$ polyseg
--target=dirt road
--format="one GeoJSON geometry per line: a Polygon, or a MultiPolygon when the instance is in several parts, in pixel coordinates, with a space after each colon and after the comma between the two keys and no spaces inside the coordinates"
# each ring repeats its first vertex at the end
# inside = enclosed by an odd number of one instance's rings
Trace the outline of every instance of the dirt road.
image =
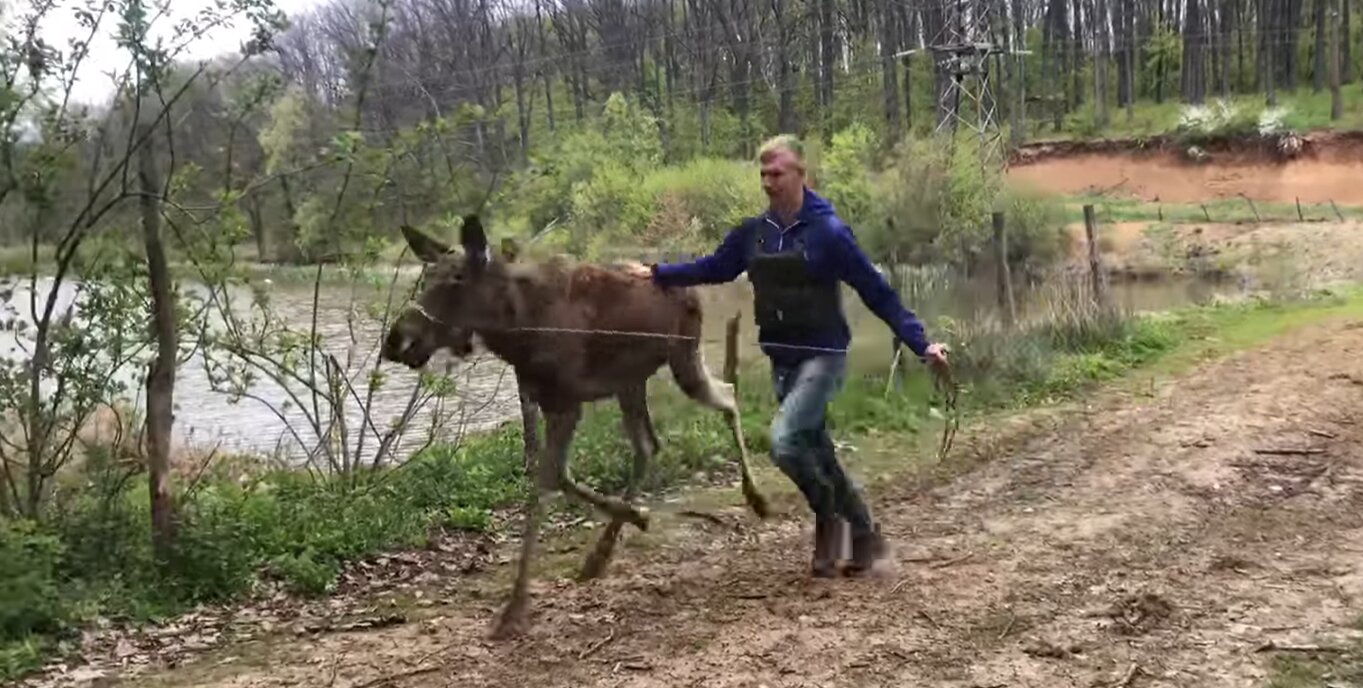
{"type": "Polygon", "coordinates": [[[245,667],[239,662],[180,673],[178,685],[245,686],[566,686],[897,686],[1262,686],[1273,655],[1263,645],[1352,644],[1363,582],[1363,325],[1338,323],[1295,333],[1267,347],[1206,365],[1150,394],[1110,393],[1082,409],[1028,428],[979,468],[929,490],[902,488],[878,494],[879,515],[898,549],[894,570],[866,580],[811,581],[806,578],[808,532],[794,519],[760,525],[738,516],[739,527],[708,524],[677,535],[666,548],[628,553],[607,579],[589,585],[544,583],[538,590],[536,626],[522,641],[494,645],[484,637],[498,600],[446,611],[431,621],[364,633],[336,634],[272,652],[268,667],[245,667]]]}

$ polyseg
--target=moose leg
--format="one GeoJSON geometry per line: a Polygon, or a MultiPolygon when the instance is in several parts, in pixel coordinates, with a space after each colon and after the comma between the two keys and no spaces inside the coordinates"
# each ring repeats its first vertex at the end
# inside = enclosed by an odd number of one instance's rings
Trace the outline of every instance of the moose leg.
{"type": "Polygon", "coordinates": [[[743,494],[748,505],[759,517],[765,518],[770,512],[766,499],[757,489],[751,473],[749,457],[744,439],[733,385],[717,380],[710,375],[704,363],[702,353],[696,344],[675,347],[670,353],[669,364],[675,380],[688,397],[707,407],[720,411],[725,417],[739,450],[739,463],[743,494]]]}
{"type": "MultiPolygon", "coordinates": [[[[639,486],[647,469],[648,463],[658,450],[658,446],[647,407],[646,389],[642,384],[620,393],[617,397],[622,412],[623,426],[632,446],[634,459],[631,473],[626,484],[623,497],[627,501],[632,501],[637,495],[639,486]]],[[[605,527],[593,551],[589,554],[579,575],[579,580],[593,579],[600,576],[611,559],[616,542],[625,523],[622,519],[614,518],[605,527]]]]}
{"type": "MultiPolygon", "coordinates": [[[[564,463],[570,441],[580,415],[580,409],[574,407],[570,412],[544,413],[546,421],[545,445],[539,452],[536,480],[530,491],[525,504],[525,519],[517,571],[510,598],[497,621],[492,634],[493,639],[503,639],[523,633],[528,627],[530,568],[535,557],[544,510],[544,503],[556,488],[559,466],[564,463]]],[[[534,424],[527,422],[527,433],[534,433],[534,424]]],[[[534,406],[523,406],[523,411],[534,406]]]]}
{"type": "MultiPolygon", "coordinates": [[[[567,440],[571,438],[571,431],[581,417],[580,406],[574,406],[572,411],[560,414],[557,422],[561,424],[569,424],[562,454],[557,457],[556,466],[558,486],[568,495],[591,504],[604,512],[613,519],[621,519],[633,524],[641,530],[647,530],[648,524],[647,509],[637,508],[623,500],[603,495],[590,488],[575,481],[572,477],[569,465],[569,454],[567,450],[567,440]]],[[[546,419],[555,417],[546,411],[546,419]]],[[[551,440],[550,447],[554,446],[551,440]]]]}
{"type": "MultiPolygon", "coordinates": [[[[492,634],[492,639],[503,639],[522,634],[528,627],[529,578],[530,570],[537,546],[545,499],[551,494],[551,490],[535,485],[530,490],[525,505],[524,523],[517,572],[510,597],[495,625],[492,634]]],[[[548,457],[541,456],[541,461],[548,457]]]]}

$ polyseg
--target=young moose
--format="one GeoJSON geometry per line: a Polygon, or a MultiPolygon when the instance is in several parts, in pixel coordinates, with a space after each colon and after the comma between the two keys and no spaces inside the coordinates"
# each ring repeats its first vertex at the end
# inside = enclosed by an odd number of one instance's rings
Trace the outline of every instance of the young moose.
{"type": "Polygon", "coordinates": [[[415,304],[393,326],[384,345],[385,358],[419,368],[437,348],[450,348],[455,354],[467,353],[470,334],[477,334],[492,353],[512,366],[523,396],[542,410],[546,425],[545,445],[539,455],[536,484],[528,500],[518,571],[510,598],[493,632],[496,638],[523,632],[527,624],[529,570],[537,543],[544,498],[557,489],[602,509],[611,519],[582,573],[587,577],[600,574],[625,521],[643,530],[648,526],[647,510],[630,504],[650,458],[659,449],[647,408],[646,381],[666,363],[686,396],[725,415],[738,446],[743,493],[750,507],[762,518],[768,513],[765,499],[754,487],[732,387],[712,378],[705,367],[700,346],[702,316],[699,299],[690,289],[661,289],[617,271],[598,266],[561,263],[525,264],[493,257],[478,216],[466,216],[461,231],[462,255],[410,226],[402,229],[414,253],[428,265],[427,281],[415,304]],[[574,480],[569,469],[569,447],[584,402],[615,396],[635,457],[623,499],[604,496],[574,480]]]}

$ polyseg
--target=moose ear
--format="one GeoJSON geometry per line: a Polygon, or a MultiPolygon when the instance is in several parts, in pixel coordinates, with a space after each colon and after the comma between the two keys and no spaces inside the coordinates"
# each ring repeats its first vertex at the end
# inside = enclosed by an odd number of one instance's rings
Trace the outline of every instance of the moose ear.
{"type": "Polygon", "coordinates": [[[520,251],[519,243],[513,237],[505,237],[501,243],[501,256],[503,261],[507,263],[514,263],[520,251]]]}
{"type": "Polygon", "coordinates": [[[403,224],[401,228],[402,233],[413,253],[421,260],[426,263],[436,263],[444,256],[450,253],[450,247],[436,239],[408,225],[403,224]]]}
{"type": "Polygon", "coordinates": [[[460,234],[460,241],[465,253],[467,262],[476,267],[485,264],[489,258],[489,250],[487,237],[478,214],[464,216],[460,234]]]}

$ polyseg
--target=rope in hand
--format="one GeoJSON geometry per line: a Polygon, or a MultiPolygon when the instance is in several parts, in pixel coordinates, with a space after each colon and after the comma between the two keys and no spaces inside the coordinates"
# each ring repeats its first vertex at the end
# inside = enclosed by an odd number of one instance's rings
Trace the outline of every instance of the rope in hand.
{"type": "MultiPolygon", "coordinates": [[[[952,374],[949,363],[943,362],[928,364],[933,373],[934,393],[940,395],[945,423],[937,455],[938,463],[944,460],[952,445],[960,421],[957,403],[959,388],[952,374]]],[[[885,393],[887,397],[894,384],[896,372],[903,352],[903,347],[896,347],[889,373],[885,393]]]]}
{"type": "Polygon", "coordinates": [[[931,365],[934,375],[934,391],[943,396],[943,407],[946,418],[942,438],[937,457],[939,463],[945,459],[953,443],[956,432],[959,426],[960,416],[957,401],[959,386],[955,381],[948,363],[943,362],[931,365]]]}

